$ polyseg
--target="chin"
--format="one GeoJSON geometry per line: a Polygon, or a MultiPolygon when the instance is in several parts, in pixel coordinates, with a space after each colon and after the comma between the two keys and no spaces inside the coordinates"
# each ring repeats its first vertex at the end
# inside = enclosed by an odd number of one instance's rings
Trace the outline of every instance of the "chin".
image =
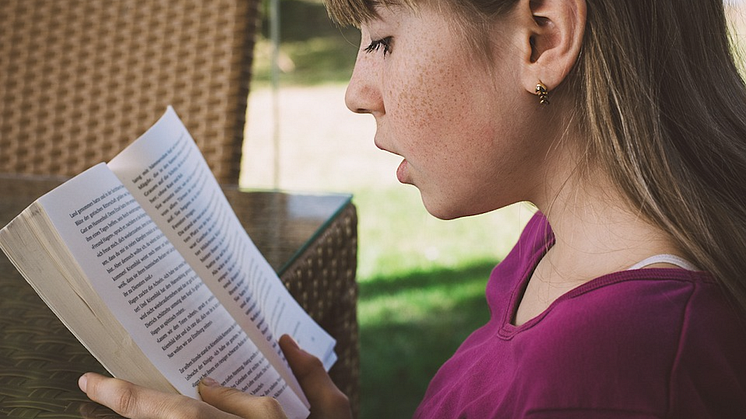
{"type": "Polygon", "coordinates": [[[421,193],[422,202],[429,214],[437,218],[443,220],[449,220],[482,214],[501,208],[508,205],[490,206],[478,205],[485,203],[481,202],[477,205],[463,205],[463,201],[455,202],[452,200],[438,200],[430,199],[421,193]]]}
{"type": "Polygon", "coordinates": [[[473,213],[465,212],[448,202],[434,202],[422,196],[422,200],[426,210],[433,216],[442,220],[451,220],[471,215],[477,214],[478,212],[473,213]]]}

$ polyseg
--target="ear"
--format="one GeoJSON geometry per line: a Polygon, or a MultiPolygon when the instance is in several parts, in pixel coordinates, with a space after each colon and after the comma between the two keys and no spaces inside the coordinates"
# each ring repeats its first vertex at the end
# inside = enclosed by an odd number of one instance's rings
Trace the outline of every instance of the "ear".
{"type": "Polygon", "coordinates": [[[530,49],[525,56],[523,72],[521,82],[530,93],[534,93],[538,80],[544,83],[550,91],[556,88],[565,78],[577,60],[581,48],[586,20],[586,0],[521,0],[518,5],[520,14],[528,18],[530,13],[530,19],[521,19],[528,27],[524,33],[529,39],[524,40],[530,49]]]}

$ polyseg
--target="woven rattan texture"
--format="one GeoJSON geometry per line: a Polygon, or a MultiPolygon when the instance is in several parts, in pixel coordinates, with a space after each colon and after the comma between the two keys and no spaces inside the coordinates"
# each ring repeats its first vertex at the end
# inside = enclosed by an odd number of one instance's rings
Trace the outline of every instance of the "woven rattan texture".
{"type": "Polygon", "coordinates": [[[100,161],[107,161],[155,122],[169,104],[174,106],[197,142],[220,183],[237,183],[257,14],[257,0],[2,0],[0,7],[0,172],[73,175],[100,161]]]}
{"type": "MultiPolygon", "coordinates": [[[[0,282],[0,295],[13,297],[0,299],[0,327],[3,337],[0,341],[0,416],[11,418],[81,418],[81,408],[88,408],[91,414],[86,417],[95,418],[116,417],[112,413],[89,402],[84,394],[76,389],[74,385],[82,372],[89,371],[104,372],[101,366],[58,320],[24,280],[12,283],[0,282]]],[[[0,255],[0,269],[7,270],[15,269],[4,255],[0,255]]]]}
{"type": "Polygon", "coordinates": [[[338,361],[330,371],[331,378],[349,398],[353,412],[353,417],[359,417],[360,389],[359,376],[359,345],[358,324],[356,315],[358,291],[355,277],[357,262],[357,217],[355,207],[350,203],[324,233],[286,271],[282,278],[292,295],[319,324],[337,340],[336,350],[338,361]]]}

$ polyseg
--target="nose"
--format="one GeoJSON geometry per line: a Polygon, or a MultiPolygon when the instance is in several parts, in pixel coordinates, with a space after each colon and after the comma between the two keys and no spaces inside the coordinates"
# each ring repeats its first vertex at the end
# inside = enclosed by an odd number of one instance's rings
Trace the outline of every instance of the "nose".
{"type": "Polygon", "coordinates": [[[369,113],[375,116],[384,113],[384,108],[380,85],[380,64],[374,55],[367,53],[361,48],[358,54],[353,72],[345,94],[345,101],[346,105],[352,112],[359,113],[369,113]]]}

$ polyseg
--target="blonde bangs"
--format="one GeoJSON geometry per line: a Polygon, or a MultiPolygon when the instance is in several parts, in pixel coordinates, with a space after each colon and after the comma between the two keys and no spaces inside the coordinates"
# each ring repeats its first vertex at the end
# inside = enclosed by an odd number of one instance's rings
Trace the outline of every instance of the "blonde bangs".
{"type": "Polygon", "coordinates": [[[397,5],[405,5],[414,9],[418,0],[324,0],[330,18],[342,26],[352,26],[359,27],[363,23],[377,17],[376,7],[382,6],[387,7],[397,5]]]}

